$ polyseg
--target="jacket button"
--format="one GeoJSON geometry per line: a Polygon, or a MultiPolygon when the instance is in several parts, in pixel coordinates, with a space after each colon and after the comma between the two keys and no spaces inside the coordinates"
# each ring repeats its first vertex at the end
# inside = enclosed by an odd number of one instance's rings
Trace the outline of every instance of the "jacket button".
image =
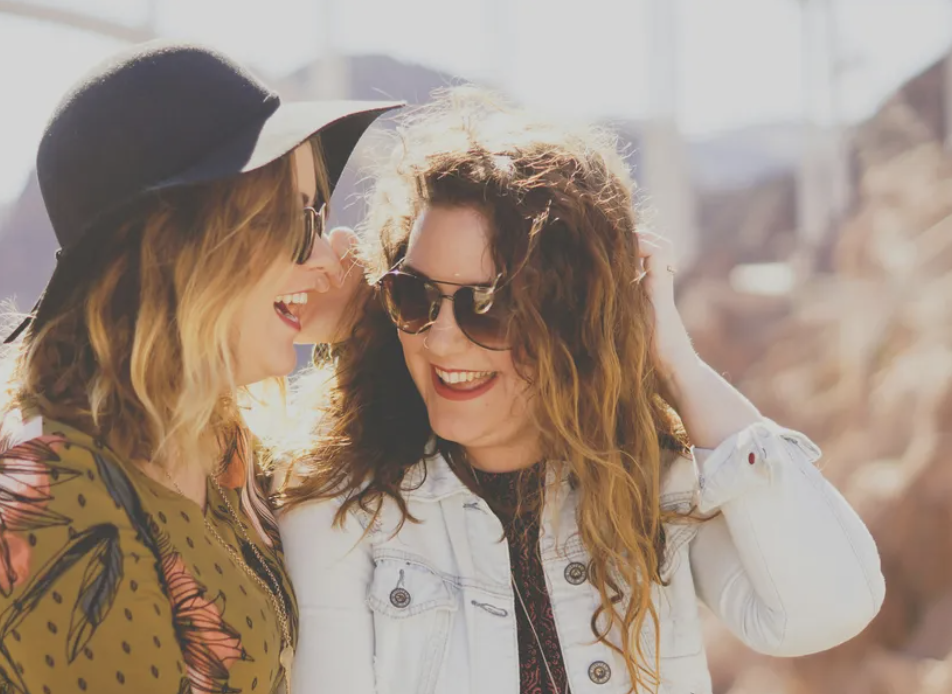
{"type": "Polygon", "coordinates": [[[570,584],[575,586],[580,585],[586,581],[588,572],[586,565],[580,562],[571,562],[566,567],[564,571],[565,580],[570,584]]]}
{"type": "Polygon", "coordinates": [[[607,683],[611,677],[611,670],[608,664],[602,661],[595,661],[590,666],[588,672],[590,680],[594,683],[600,685],[607,683]]]}
{"type": "Polygon", "coordinates": [[[396,588],[391,591],[389,598],[392,605],[400,609],[406,608],[411,603],[411,595],[405,588],[396,588]]]}

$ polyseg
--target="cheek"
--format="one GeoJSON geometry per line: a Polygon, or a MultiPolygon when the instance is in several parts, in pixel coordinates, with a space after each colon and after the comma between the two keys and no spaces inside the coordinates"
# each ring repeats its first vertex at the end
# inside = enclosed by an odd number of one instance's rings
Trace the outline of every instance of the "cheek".
{"type": "Polygon", "coordinates": [[[256,294],[248,297],[243,303],[236,323],[240,326],[241,339],[250,343],[258,343],[268,331],[268,321],[274,312],[273,299],[269,302],[261,295],[256,294]]]}
{"type": "Polygon", "coordinates": [[[504,378],[506,386],[503,391],[511,406],[508,410],[513,414],[520,414],[529,410],[532,397],[532,391],[530,383],[523,377],[521,370],[517,369],[512,360],[510,353],[500,353],[497,359],[494,359],[493,368],[501,374],[504,378]]]}
{"type": "Polygon", "coordinates": [[[407,367],[410,372],[412,377],[416,380],[420,373],[429,369],[429,363],[424,354],[424,346],[425,334],[414,335],[398,331],[398,335],[403,351],[404,357],[407,367]]]}
{"type": "Polygon", "coordinates": [[[520,416],[529,414],[532,408],[533,392],[530,385],[516,374],[512,374],[508,380],[511,386],[507,389],[507,396],[510,402],[510,413],[514,416],[520,416]]]}

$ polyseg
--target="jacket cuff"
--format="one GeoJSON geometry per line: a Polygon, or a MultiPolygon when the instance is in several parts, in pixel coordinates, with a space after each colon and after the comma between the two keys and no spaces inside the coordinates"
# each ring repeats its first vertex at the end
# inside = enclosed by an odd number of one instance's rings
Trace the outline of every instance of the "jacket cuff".
{"type": "Polygon", "coordinates": [[[765,419],[749,426],[725,440],[714,449],[692,448],[698,479],[699,498],[698,509],[701,513],[711,513],[728,502],[754,490],[771,484],[778,465],[813,465],[821,458],[821,452],[818,446],[802,433],[782,427],[770,420],[765,419]]]}

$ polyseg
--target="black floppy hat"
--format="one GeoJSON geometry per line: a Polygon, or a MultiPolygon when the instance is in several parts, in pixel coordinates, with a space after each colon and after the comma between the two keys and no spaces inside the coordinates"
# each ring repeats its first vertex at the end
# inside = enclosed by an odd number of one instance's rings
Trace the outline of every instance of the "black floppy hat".
{"type": "MultiPolygon", "coordinates": [[[[37,153],[37,174],[44,202],[62,253],[68,254],[99,224],[149,194],[167,189],[216,181],[251,171],[277,160],[316,134],[320,139],[332,191],[361,135],[380,114],[403,105],[398,102],[340,101],[283,102],[273,90],[229,57],[204,46],[159,40],[132,46],[97,66],[62,98],[45,130],[37,153]]],[[[29,317],[4,342],[12,342],[29,325],[29,317]]]]}

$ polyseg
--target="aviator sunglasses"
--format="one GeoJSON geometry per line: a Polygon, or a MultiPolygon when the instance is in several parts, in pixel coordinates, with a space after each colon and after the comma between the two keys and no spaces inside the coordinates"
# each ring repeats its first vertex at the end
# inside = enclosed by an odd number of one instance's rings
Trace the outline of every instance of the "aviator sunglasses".
{"type": "Polygon", "coordinates": [[[462,284],[440,281],[439,283],[404,269],[398,264],[375,283],[382,303],[392,321],[399,330],[409,334],[419,334],[429,329],[437,319],[443,300],[451,301],[456,322],[460,329],[470,341],[483,348],[495,351],[503,351],[510,348],[508,330],[511,311],[505,300],[496,295],[500,288],[498,276],[491,286],[462,284]],[[452,294],[444,294],[439,285],[455,286],[458,290],[452,294]]]}

